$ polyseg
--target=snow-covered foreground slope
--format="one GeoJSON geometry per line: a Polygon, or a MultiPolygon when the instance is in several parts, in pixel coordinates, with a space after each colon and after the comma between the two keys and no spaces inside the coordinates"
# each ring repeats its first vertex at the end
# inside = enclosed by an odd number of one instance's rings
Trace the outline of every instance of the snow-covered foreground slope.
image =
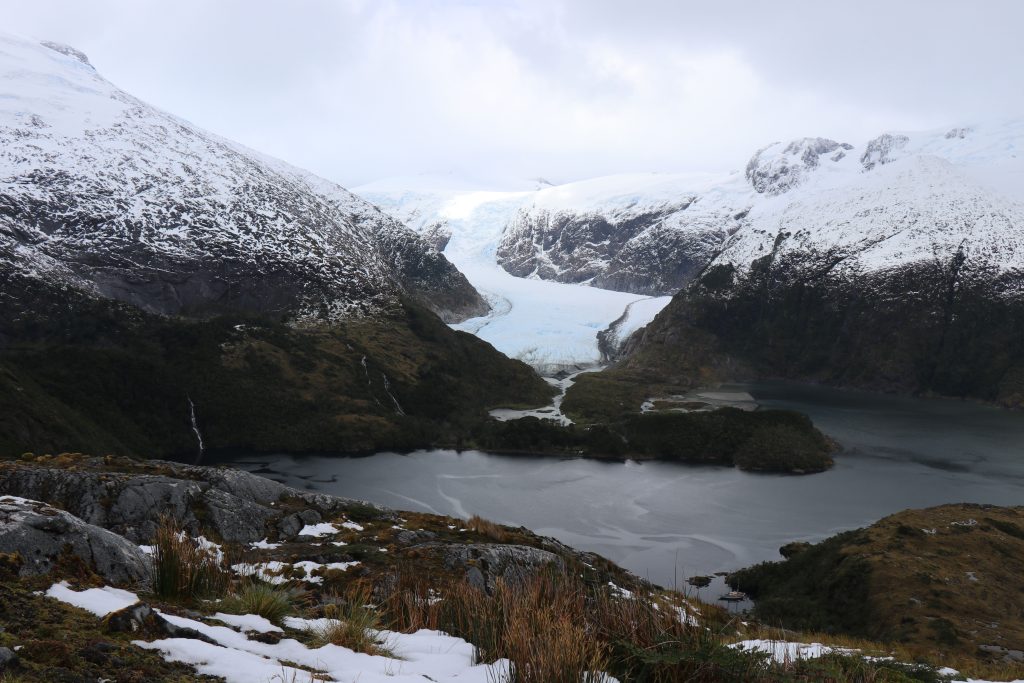
{"type": "MultiPolygon", "coordinates": [[[[219,615],[241,627],[239,631],[227,626],[214,626],[192,619],[165,614],[162,616],[177,627],[192,629],[206,637],[210,642],[189,638],[167,638],[150,642],[134,640],[136,646],[159,651],[167,660],[192,665],[199,674],[221,677],[230,683],[309,680],[311,671],[326,672],[333,681],[358,681],[362,683],[410,681],[458,681],[462,683],[490,683],[508,678],[508,661],[502,659],[493,664],[474,664],[474,645],[437,631],[423,630],[409,634],[382,631],[375,633],[395,655],[391,656],[365,654],[332,644],[312,648],[290,637],[272,644],[249,638],[253,632],[282,631],[258,615],[219,615]]],[[[89,611],[101,618],[139,602],[137,595],[127,591],[110,588],[93,588],[81,591],[72,590],[62,583],[53,585],[46,594],[50,597],[89,611]]],[[[317,620],[287,618],[286,623],[299,631],[317,627],[317,620]]]]}
{"type": "Polygon", "coordinates": [[[0,266],[7,274],[65,285],[162,313],[202,314],[241,311],[319,318],[371,313],[393,304],[401,294],[412,294],[452,321],[483,312],[483,303],[451,265],[402,225],[335,184],[211,134],[140,101],[100,77],[82,53],[63,45],[41,44],[0,33],[0,266]]]}
{"type": "Polygon", "coordinates": [[[474,287],[484,295],[491,307],[490,315],[462,321],[456,328],[474,333],[507,355],[530,363],[544,375],[568,368],[597,364],[602,358],[597,335],[622,316],[631,303],[643,302],[636,315],[630,317],[630,326],[642,326],[670,301],[668,296],[655,298],[534,278],[515,277],[497,265],[496,252],[507,223],[533,195],[533,191],[479,191],[440,187],[429,179],[397,179],[360,187],[355,191],[422,234],[441,236],[445,256],[463,272],[474,287]],[[410,187],[417,182],[422,185],[418,188],[410,187]]]}
{"type": "MultiPolygon", "coordinates": [[[[392,655],[370,655],[332,644],[310,647],[293,638],[282,638],[274,642],[261,641],[255,637],[265,633],[280,633],[284,630],[258,615],[232,615],[219,613],[212,618],[231,626],[212,625],[198,620],[162,612],[162,617],[175,626],[200,634],[211,642],[190,638],[166,638],[152,641],[134,640],[133,645],[158,652],[167,660],[191,665],[198,674],[221,677],[229,683],[306,680],[312,671],[323,672],[335,681],[381,682],[457,681],[461,683],[495,683],[511,680],[509,660],[501,659],[491,664],[474,664],[474,645],[439,631],[421,630],[410,634],[376,630],[371,634],[384,643],[392,655]]],[[[128,591],[107,587],[75,591],[64,582],[52,585],[46,596],[88,611],[101,618],[138,603],[138,596],[128,591]]],[[[744,640],[728,646],[743,651],[765,653],[778,664],[789,665],[799,660],[813,659],[833,654],[858,656],[858,650],[824,644],[766,640],[744,640]]],[[[285,617],[284,625],[299,631],[322,628],[333,620],[285,617]]],[[[986,680],[960,677],[955,669],[945,668],[938,673],[949,677],[950,683],[996,683],[986,680]]],[[[616,679],[604,673],[593,677],[609,683],[615,683],[616,679]]],[[[681,612],[685,618],[693,620],[692,616],[681,612]]]]}

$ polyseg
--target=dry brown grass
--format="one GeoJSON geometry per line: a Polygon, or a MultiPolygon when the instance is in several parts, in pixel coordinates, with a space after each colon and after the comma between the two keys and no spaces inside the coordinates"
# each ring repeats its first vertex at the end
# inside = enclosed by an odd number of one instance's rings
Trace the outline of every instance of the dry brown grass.
{"type": "Polygon", "coordinates": [[[231,577],[222,560],[188,536],[177,522],[169,516],[161,516],[155,536],[153,562],[153,591],[156,596],[168,600],[187,603],[202,599],[219,598],[227,592],[231,577]]]}
{"type": "Polygon", "coordinates": [[[500,543],[505,542],[508,537],[507,532],[499,525],[483,518],[477,515],[473,515],[466,521],[466,528],[473,532],[500,543]]]}
{"type": "MultiPolygon", "coordinates": [[[[423,628],[440,630],[462,638],[475,645],[477,661],[490,662],[507,657],[511,662],[509,682],[584,683],[602,680],[602,671],[624,680],[648,683],[717,683],[725,680],[761,683],[829,681],[833,683],[907,683],[939,680],[933,673],[892,662],[866,660],[858,654],[839,653],[815,659],[776,663],[764,655],[732,649],[740,624],[722,616],[713,607],[702,605],[698,624],[687,617],[685,596],[670,592],[628,594],[599,583],[587,583],[573,574],[543,573],[527,581],[512,585],[499,581],[490,595],[461,580],[428,578],[412,569],[398,571],[374,589],[386,626],[397,631],[413,631],[423,628]]],[[[819,642],[884,657],[894,651],[899,661],[920,662],[910,650],[894,650],[867,640],[754,628],[745,637],[784,641],[819,642]]],[[[998,680],[1002,672],[992,671],[988,674],[998,680]]]]}
{"type": "Polygon", "coordinates": [[[382,629],[381,616],[372,604],[372,589],[368,584],[359,583],[352,586],[344,596],[328,596],[323,608],[324,617],[328,620],[323,626],[312,629],[311,633],[317,646],[331,644],[372,655],[395,656],[386,643],[377,632],[382,629]]]}

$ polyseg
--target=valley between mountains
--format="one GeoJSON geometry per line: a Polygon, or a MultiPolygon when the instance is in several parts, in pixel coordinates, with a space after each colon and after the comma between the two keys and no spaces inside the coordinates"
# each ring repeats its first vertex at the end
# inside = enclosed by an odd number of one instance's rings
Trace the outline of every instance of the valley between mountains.
{"type": "MultiPolygon", "coordinates": [[[[105,79],[75,47],[0,34],[0,625],[1,680],[265,680],[914,681],[993,680],[1024,676],[1020,508],[961,501],[870,520],[845,518],[831,533],[783,545],[784,560],[733,571],[726,580],[756,600],[744,617],[640,578],[602,557],[514,524],[499,525],[474,514],[403,512],[210,464],[221,459],[273,456],[335,458],[341,478],[347,456],[440,449],[502,454],[531,466],[573,458],[672,467],[680,479],[700,468],[762,478],[847,476],[843,461],[901,452],[889,442],[865,451],[792,405],[762,405],[742,387],[775,380],[997,406],[977,420],[1005,426],[1024,402],[1024,118],[848,141],[811,137],[769,144],[729,174],[633,174],[554,184],[542,179],[485,181],[442,176],[402,177],[346,188],[202,129],[133,97],[105,79]],[[546,668],[550,652],[573,653],[567,674],[546,668]]],[[[995,491],[982,467],[1008,450],[973,433],[964,454],[937,455],[925,465],[974,477],[995,491]]],[[[1000,484],[1016,487],[1015,459],[1000,484]]]]}

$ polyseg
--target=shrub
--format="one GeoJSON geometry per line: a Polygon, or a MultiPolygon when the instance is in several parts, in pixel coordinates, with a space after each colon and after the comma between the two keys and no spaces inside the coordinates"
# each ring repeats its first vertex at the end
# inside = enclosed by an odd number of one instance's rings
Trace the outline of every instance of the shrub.
{"type": "Polygon", "coordinates": [[[439,630],[442,597],[429,578],[416,571],[414,566],[400,566],[375,587],[375,593],[389,629],[402,632],[414,632],[421,629],[439,630]]]}
{"type": "Polygon", "coordinates": [[[757,471],[820,471],[831,465],[831,460],[827,455],[827,450],[817,434],[796,428],[787,424],[774,424],[760,427],[754,430],[747,441],[735,453],[735,464],[742,469],[757,471]]]}

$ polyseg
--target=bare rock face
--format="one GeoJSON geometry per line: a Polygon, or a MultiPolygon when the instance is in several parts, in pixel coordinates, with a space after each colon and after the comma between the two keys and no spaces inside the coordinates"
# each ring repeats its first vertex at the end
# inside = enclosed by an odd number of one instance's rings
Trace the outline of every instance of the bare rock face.
{"type": "Polygon", "coordinates": [[[807,176],[822,163],[822,156],[828,161],[837,162],[845,156],[846,151],[853,149],[852,145],[824,138],[816,137],[799,139],[790,142],[784,146],[780,143],[775,143],[758,151],[751,159],[746,168],[746,177],[754,189],[759,193],[770,195],[782,194],[803,183],[807,176]]]}
{"type": "Polygon", "coordinates": [[[420,235],[427,243],[433,249],[438,252],[443,252],[447,246],[452,236],[452,231],[448,224],[447,220],[439,220],[430,224],[424,228],[420,235]]]}
{"type": "Polygon", "coordinates": [[[303,525],[320,521],[322,511],[330,513],[354,502],[337,497],[298,491],[268,479],[237,470],[186,465],[152,460],[143,469],[127,459],[83,457],[74,468],[37,466],[30,463],[3,463],[0,467],[0,493],[43,499],[57,505],[91,524],[108,529],[136,543],[150,543],[162,515],[169,516],[194,536],[210,534],[225,542],[249,543],[263,539],[273,527],[286,536],[294,536],[303,525]],[[283,500],[291,500],[300,511],[286,513],[276,506],[283,500]],[[110,472],[110,466],[126,465],[142,470],[137,472],[110,472]]]}
{"type": "Polygon", "coordinates": [[[52,41],[42,41],[41,45],[57,52],[75,59],[88,66],[92,66],[86,54],[83,52],[71,46],[65,44],[52,41]]]}
{"type": "MultiPolygon", "coordinates": [[[[870,171],[878,165],[883,165],[892,161],[893,153],[903,148],[910,141],[906,135],[895,135],[886,133],[868,142],[860,160],[864,169],[870,171]]],[[[964,137],[966,132],[958,133],[952,137],[964,137]]],[[[962,132],[966,129],[958,129],[962,132]]]]}
{"type": "Polygon", "coordinates": [[[40,502],[12,496],[1,496],[0,501],[0,552],[18,554],[22,560],[19,574],[23,576],[48,573],[62,554],[69,551],[88,565],[105,580],[118,584],[146,584],[150,579],[148,560],[138,547],[126,539],[100,527],[86,523],[73,515],[40,502]]]}
{"type": "Polygon", "coordinates": [[[650,295],[671,294],[686,284],[709,261],[738,221],[727,211],[712,213],[688,210],[697,197],[686,196],[669,203],[641,206],[625,202],[622,206],[582,211],[533,209],[520,211],[508,225],[497,248],[498,263],[508,272],[519,277],[533,277],[568,283],[585,283],[608,289],[650,295]]]}

